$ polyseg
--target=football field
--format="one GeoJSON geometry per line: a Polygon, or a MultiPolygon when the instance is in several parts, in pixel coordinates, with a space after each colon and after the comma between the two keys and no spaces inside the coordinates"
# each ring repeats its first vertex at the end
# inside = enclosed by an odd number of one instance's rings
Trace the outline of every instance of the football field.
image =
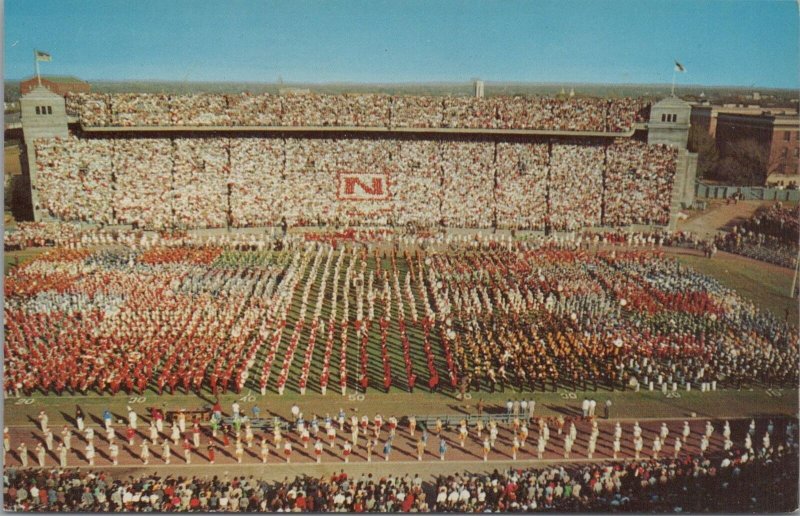
{"type": "MultiPolygon", "coordinates": [[[[297,404],[305,419],[334,417],[342,410],[348,417],[398,417],[401,437],[395,444],[395,453],[385,462],[380,448],[387,434],[384,430],[373,454],[371,472],[418,472],[414,437],[407,435],[407,415],[431,422],[438,417],[447,424],[444,433],[453,451],[441,462],[436,449],[438,436],[425,448],[426,476],[463,470],[467,462],[475,471],[526,463],[612,460],[607,433],[617,420],[627,427],[640,420],[646,432],[655,432],[662,421],[677,429],[685,420],[698,429],[709,419],[720,425],[729,418],[736,434],[753,417],[762,426],[771,419],[797,418],[799,393],[794,389],[769,389],[760,384],[705,392],[680,386],[675,390],[610,390],[602,385],[596,390],[573,390],[560,385],[555,392],[548,383],[547,390],[487,389],[467,390],[463,398],[443,379],[440,391],[432,392],[423,384],[410,394],[404,379],[398,378],[387,393],[381,384],[381,335],[375,324],[366,341],[370,386],[365,391],[350,380],[344,396],[335,381],[324,396],[312,380],[305,394],[300,393],[295,380],[301,376],[303,363],[311,364],[312,378],[318,379],[324,346],[319,342],[310,359],[299,356],[291,363],[288,386],[281,395],[274,387],[274,375],[263,395],[252,380],[239,392],[212,393],[205,384],[199,393],[177,386],[174,394],[158,394],[152,382],[143,392],[121,392],[115,395],[90,390],[85,394],[69,390],[61,395],[38,392],[5,398],[5,424],[10,430],[14,448],[26,441],[30,452],[43,438],[37,427],[37,415],[44,410],[57,437],[65,424],[75,431],[75,415],[78,408],[86,415],[86,424],[104,437],[102,414],[107,409],[113,414],[115,431],[121,445],[128,442],[124,434],[129,410],[135,410],[140,419],[134,446],[121,446],[120,464],[112,467],[103,438],[97,445],[99,457],[96,463],[116,476],[167,469],[174,475],[244,474],[273,479],[300,474],[323,475],[346,467],[355,474],[364,469],[367,461],[366,438],[356,447],[348,464],[344,464],[340,448],[350,433],[339,433],[337,449],[326,446],[321,465],[316,464],[309,448],[304,448],[294,431],[285,437],[296,444],[292,462],[286,464],[282,449],[271,440],[267,467],[262,467],[258,444],[247,450],[241,465],[235,459],[232,446],[213,436],[208,421],[201,422],[202,445],[193,451],[192,464],[186,464],[180,445],[173,445],[174,461],[166,467],[157,446],[150,445],[155,456],[145,465],[140,458],[140,443],[147,438],[151,411],[208,411],[217,400],[228,416],[236,402],[243,413],[253,418],[256,406],[261,419],[291,421],[291,407],[297,404]],[[556,444],[539,459],[531,446],[512,461],[508,423],[502,423],[500,443],[483,463],[480,441],[472,433],[463,450],[458,444],[457,421],[470,415],[502,416],[507,401],[521,400],[536,401],[535,416],[554,421],[559,415],[577,421],[583,433],[588,431],[580,417],[582,400],[595,399],[604,432],[595,457],[589,460],[579,440],[575,454],[565,458],[556,444]],[[211,466],[206,448],[211,443],[218,449],[218,460],[211,466]],[[604,419],[604,405],[610,400],[610,422],[604,419]]],[[[779,317],[795,303],[782,292],[792,271],[723,253],[709,261],[693,252],[671,249],[667,254],[674,254],[681,263],[711,276],[779,317]]],[[[321,291],[323,272],[312,268],[299,287],[313,279],[307,298],[324,300],[322,316],[330,315],[330,290],[321,291]]],[[[400,341],[393,324],[388,334],[388,360],[394,372],[404,369],[400,341]]],[[[395,264],[379,253],[368,256],[369,269],[408,271],[401,259],[395,264]]],[[[348,348],[347,365],[350,379],[357,377],[361,343],[355,342],[348,348]]],[[[90,468],[81,451],[83,437],[76,434],[77,441],[68,466],[90,468]]],[[[6,254],[6,264],[24,263],[41,253],[39,249],[6,254]]],[[[431,334],[436,370],[447,371],[436,334],[431,334]]],[[[417,350],[410,356],[415,371],[426,371],[425,356],[417,350]]],[[[300,302],[297,296],[288,308],[289,320],[297,320],[300,302]]],[[[277,355],[281,358],[290,342],[288,331],[281,340],[277,355]]],[[[420,329],[412,326],[408,338],[417,343],[423,338],[420,329]]],[[[7,465],[19,464],[19,456],[12,453],[7,465]]],[[[632,456],[629,444],[620,457],[632,456]]],[[[57,463],[57,456],[51,451],[47,460],[57,463]]],[[[796,313],[790,314],[789,324],[796,324],[796,313]]],[[[303,342],[309,339],[309,328],[304,329],[303,342]]],[[[223,254],[218,260],[241,258],[223,254]]],[[[720,449],[720,440],[712,442],[712,449],[720,449]]],[[[167,430],[159,436],[163,443],[167,430]]]]}

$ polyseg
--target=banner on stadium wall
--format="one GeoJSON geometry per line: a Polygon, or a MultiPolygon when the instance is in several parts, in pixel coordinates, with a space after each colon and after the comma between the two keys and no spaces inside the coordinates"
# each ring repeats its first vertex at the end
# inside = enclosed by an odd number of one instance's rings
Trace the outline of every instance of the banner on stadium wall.
{"type": "Polygon", "coordinates": [[[337,199],[343,201],[381,201],[390,199],[389,182],[388,174],[382,173],[348,173],[340,172],[338,175],[338,182],[337,199]]]}

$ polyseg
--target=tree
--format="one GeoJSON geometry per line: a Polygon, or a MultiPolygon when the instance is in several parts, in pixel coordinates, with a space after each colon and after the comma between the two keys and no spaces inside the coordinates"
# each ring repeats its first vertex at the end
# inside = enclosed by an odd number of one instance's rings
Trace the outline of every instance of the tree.
{"type": "Polygon", "coordinates": [[[710,178],[714,176],[717,167],[719,163],[719,154],[717,148],[715,139],[702,127],[693,125],[690,129],[689,136],[688,148],[690,152],[696,152],[698,155],[698,162],[697,173],[699,178],[710,178]]]}
{"type": "Polygon", "coordinates": [[[747,186],[760,186],[764,184],[766,178],[768,157],[766,149],[757,141],[753,139],[743,139],[727,143],[723,151],[724,156],[717,165],[715,176],[719,179],[736,185],[747,186]]]}

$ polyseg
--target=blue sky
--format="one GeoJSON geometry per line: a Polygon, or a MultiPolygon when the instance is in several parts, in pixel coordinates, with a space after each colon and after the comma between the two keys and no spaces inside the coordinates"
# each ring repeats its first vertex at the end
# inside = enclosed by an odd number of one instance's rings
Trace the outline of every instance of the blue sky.
{"type": "Polygon", "coordinates": [[[671,81],[673,58],[688,68],[678,83],[798,88],[798,6],[793,0],[524,0],[426,0],[282,0],[5,0],[4,75],[12,80],[32,75],[34,47],[52,53],[52,63],[42,63],[42,74],[70,74],[86,79],[131,80],[140,79],[275,82],[279,77],[288,82],[380,82],[465,81],[477,76],[489,81],[555,82],[662,83],[671,81]]]}

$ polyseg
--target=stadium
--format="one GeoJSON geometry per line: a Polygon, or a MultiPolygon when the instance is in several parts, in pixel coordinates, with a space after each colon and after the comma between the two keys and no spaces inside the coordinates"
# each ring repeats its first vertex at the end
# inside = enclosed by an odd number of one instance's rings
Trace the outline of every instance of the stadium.
{"type": "Polygon", "coordinates": [[[676,209],[691,202],[696,157],[685,150],[690,106],[674,98],[655,104],[648,124],[644,121],[651,108],[631,100],[522,98],[396,97],[377,95],[196,95],[188,96],[75,94],[65,100],[40,87],[22,99],[23,114],[36,123],[34,138],[26,138],[35,216],[156,230],[272,226],[284,219],[292,226],[351,225],[494,228],[554,231],[637,225],[669,225],[676,209]]]}
{"type": "MultiPolygon", "coordinates": [[[[6,165],[10,162],[8,140],[18,141],[20,173],[4,218],[4,509],[17,512],[793,512],[798,506],[798,216],[795,190],[740,201],[743,188],[701,185],[709,149],[696,145],[699,104],[709,121],[726,111],[675,89],[675,75],[687,71],[676,59],[671,88],[654,88],[657,94],[530,93],[521,86],[469,82],[470,95],[442,86],[191,83],[186,79],[167,88],[137,82],[97,84],[73,76],[39,76],[39,64],[52,62],[49,52],[34,50],[35,76],[19,82],[19,120],[6,121],[6,165]],[[725,189],[726,199],[710,199],[710,188],[725,189]]],[[[785,161],[798,128],[760,112],[752,127],[770,127],[785,161]]],[[[184,56],[181,27],[169,27],[169,41],[184,56]]],[[[248,62],[264,56],[255,45],[245,54],[248,62]]],[[[143,33],[127,49],[149,45],[143,33]]]]}
{"type": "MultiPolygon", "coordinates": [[[[276,464],[286,467],[233,496],[241,509],[329,508],[400,510],[476,510],[488,506],[577,510],[643,507],[645,492],[623,498],[545,496],[536,488],[556,471],[560,490],[593,487],[570,477],[586,475],[623,488],[632,474],[712,467],[715,460],[738,465],[734,483],[763,474],[763,456],[772,464],[791,461],[796,427],[782,390],[797,385],[797,329],[756,307],[719,282],[676,263],[669,249],[698,245],[674,230],[677,210],[691,206],[695,156],[686,150],[689,106],[675,97],[648,104],[626,99],[395,97],[375,95],[239,95],[57,94],[37,87],[21,99],[26,161],[35,220],[8,236],[20,246],[53,246],[6,276],[5,393],[27,422],[6,429],[6,464],[32,466],[65,468],[47,475],[65,482],[85,469],[102,467],[109,480],[124,472],[151,475],[163,466],[196,474],[197,464],[244,468],[276,464]],[[775,414],[741,420],[761,398],[750,393],[740,413],[708,408],[705,398],[740,399],[743,393],[766,392],[775,414]],[[487,478],[448,471],[472,462],[513,468],[487,478]],[[372,460],[393,462],[389,479],[366,480],[372,460]],[[273,485],[289,471],[332,478],[273,485]],[[422,479],[415,464],[428,460],[445,475],[422,479]],[[531,485],[524,496],[497,495],[498,485],[531,485]],[[360,491],[334,495],[355,474],[362,474],[360,491]],[[653,410],[658,400],[687,400],[690,411],[677,406],[653,410]],[[769,438],[783,443],[773,453],[769,438]]],[[[218,510],[220,481],[164,499],[165,484],[175,493],[187,488],[176,476],[162,485],[153,476],[161,510],[190,502],[218,510]]],[[[138,503],[107,497],[97,508],[136,507],[138,503]]],[[[59,501],[61,507],[83,507],[77,497],[59,501]]],[[[677,480],[664,478],[666,499],[677,480]]],[[[755,506],[743,499],[720,508],[755,506]]],[[[698,497],[689,508],[706,507],[698,497]]]]}

